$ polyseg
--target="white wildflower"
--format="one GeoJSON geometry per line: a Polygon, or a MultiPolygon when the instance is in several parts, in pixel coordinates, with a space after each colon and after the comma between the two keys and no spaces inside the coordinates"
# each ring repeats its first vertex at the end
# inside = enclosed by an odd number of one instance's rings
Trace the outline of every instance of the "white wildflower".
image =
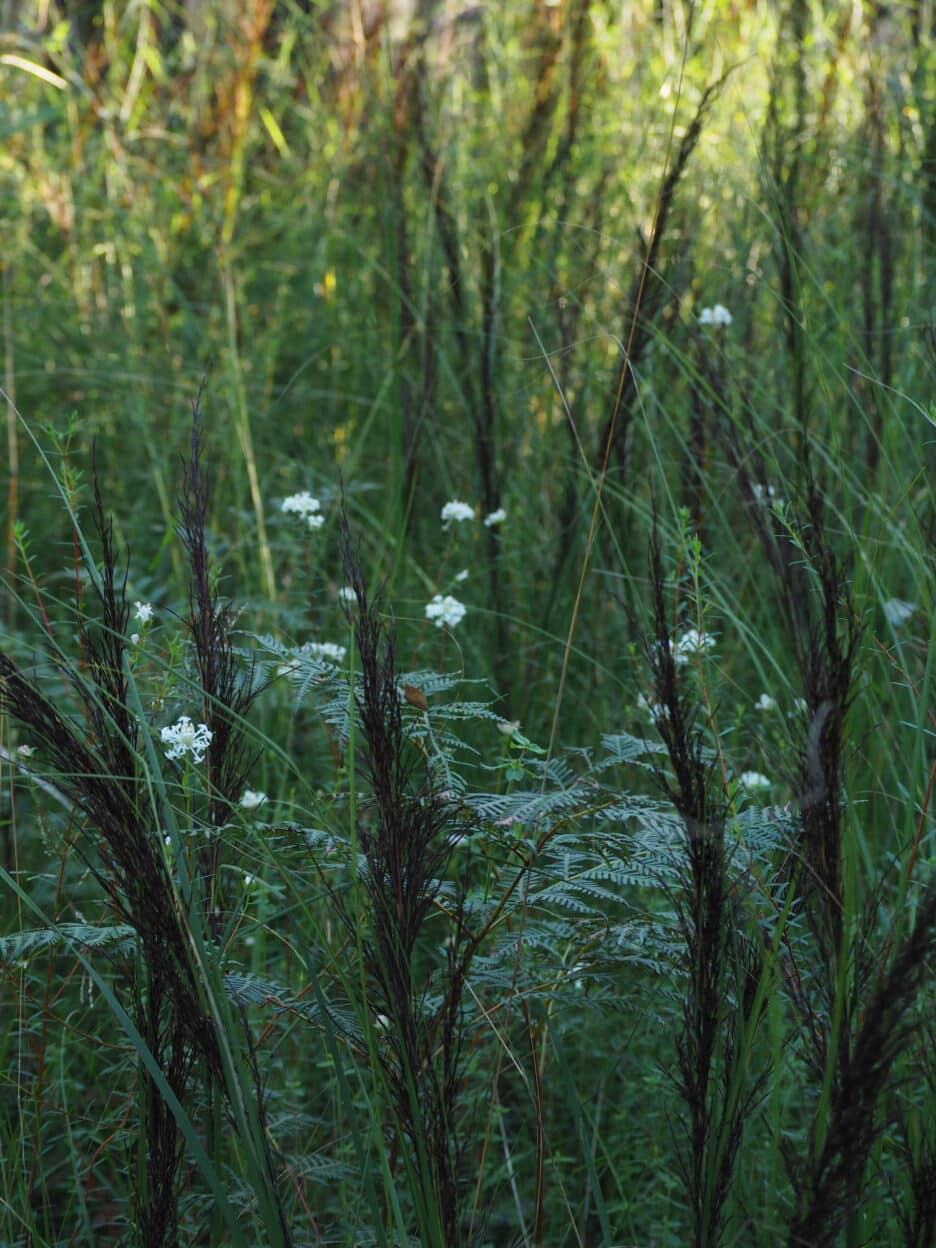
{"type": "Polygon", "coordinates": [[[888,623],[895,628],[905,623],[917,609],[917,604],[896,598],[892,598],[883,604],[883,610],[888,623]]]}
{"type": "Polygon", "coordinates": [[[213,734],[204,723],[195,726],[189,716],[182,715],[173,727],[164,727],[161,731],[161,741],[170,747],[166,750],[166,757],[170,759],[178,759],[190,754],[194,763],[200,763],[203,759],[212,739],[213,734]]]}
{"type": "Polygon", "coordinates": [[[311,657],[339,664],[343,662],[346,654],[346,647],[331,642],[315,643],[309,642],[302,646],[302,653],[311,657]]]}
{"type": "Polygon", "coordinates": [[[690,629],[681,635],[674,648],[674,659],[677,664],[682,665],[687,664],[692,656],[703,654],[714,646],[714,638],[703,634],[695,629],[690,629]]]}
{"type": "Polygon", "coordinates": [[[140,643],[141,637],[139,633],[132,633],[130,636],[130,640],[133,645],[137,645],[140,643]]]}
{"type": "Polygon", "coordinates": [[[474,509],[469,505],[458,500],[451,500],[444,505],[441,512],[441,518],[445,528],[453,522],[462,522],[474,519],[474,509]]]}
{"type": "Polygon", "coordinates": [[[449,595],[444,596],[436,594],[430,603],[426,605],[425,612],[426,618],[435,621],[436,627],[440,628],[445,627],[454,628],[462,619],[466,613],[465,605],[449,595]]]}
{"type": "Polygon", "coordinates": [[[763,505],[776,508],[784,506],[784,499],[780,496],[773,485],[756,483],[752,485],[752,490],[755,501],[763,505]]]}
{"type": "Polygon", "coordinates": [[[462,583],[469,578],[469,569],[465,568],[455,575],[454,579],[455,583],[462,583]]]}
{"type": "Polygon", "coordinates": [[[267,795],[263,792],[246,789],[241,798],[239,804],[243,809],[250,810],[255,809],[264,803],[268,800],[267,795]]]}
{"type": "Polygon", "coordinates": [[[305,517],[307,525],[310,530],[316,530],[324,525],[324,516],[320,514],[310,514],[305,517]]]}
{"type": "MultiPolygon", "coordinates": [[[[319,527],[311,522],[310,518],[320,511],[321,507],[320,501],[307,491],[302,491],[284,498],[281,506],[284,512],[296,514],[300,517],[309,521],[311,527],[319,527]]],[[[323,522],[321,516],[318,521],[319,524],[323,522]]]]}
{"type": "Polygon", "coordinates": [[[249,874],[245,874],[243,878],[243,886],[248,889],[254,882],[254,877],[249,874]]]}
{"type": "Polygon", "coordinates": [[[699,317],[699,323],[704,325],[723,326],[727,326],[731,324],[733,319],[729,310],[721,304],[717,304],[713,307],[707,307],[702,309],[699,317]]]}
{"type": "Polygon", "coordinates": [[[501,524],[507,519],[507,514],[504,508],[501,507],[496,510],[485,517],[483,523],[485,527],[493,527],[501,524]]]}
{"type": "Polygon", "coordinates": [[[35,752],[35,748],[25,743],[18,746],[16,752],[19,757],[27,760],[33,756],[35,752]]]}
{"type": "Polygon", "coordinates": [[[340,601],[350,604],[356,602],[356,594],[354,589],[350,586],[343,586],[337,590],[337,596],[340,601]]]}
{"type": "Polygon", "coordinates": [[[776,701],[765,692],[760,695],[760,696],[755,704],[755,708],[760,711],[767,712],[774,710],[777,705],[776,701]]]}
{"type": "Polygon", "coordinates": [[[500,720],[496,726],[498,731],[506,736],[512,736],[518,732],[520,727],[520,721],[512,721],[500,720]]]}
{"type": "Polygon", "coordinates": [[[738,778],[740,785],[744,788],[750,790],[757,790],[771,787],[772,783],[769,778],[760,773],[753,771],[745,771],[738,778]]]}
{"type": "Polygon", "coordinates": [[[139,601],[135,601],[134,606],[135,610],[134,615],[134,619],[145,625],[153,619],[154,613],[154,608],[150,603],[146,603],[139,601]]]}

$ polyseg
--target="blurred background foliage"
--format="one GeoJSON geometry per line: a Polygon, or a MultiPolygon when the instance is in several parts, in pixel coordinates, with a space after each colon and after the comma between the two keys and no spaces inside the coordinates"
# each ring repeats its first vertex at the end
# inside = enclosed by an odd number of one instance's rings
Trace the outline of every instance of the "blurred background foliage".
{"type": "MultiPolygon", "coordinates": [[[[470,669],[494,680],[509,715],[547,716],[590,513],[627,345],[636,388],[625,387],[609,465],[607,528],[597,547],[597,570],[643,577],[641,514],[657,467],[703,457],[709,522],[736,529],[725,494],[732,484],[717,423],[698,419],[699,394],[753,417],[771,457],[780,460],[801,429],[839,465],[867,464],[875,488],[913,496],[913,466],[924,467],[919,421],[901,395],[928,402],[936,166],[931,2],[908,4],[539,0],[521,3],[371,2],[36,3],[3,5],[1,78],[4,386],[33,425],[73,423],[75,461],[85,463],[92,440],[119,524],[156,586],[165,581],[178,466],[191,396],[206,375],[208,424],[218,443],[215,526],[237,594],[315,626],[314,584],[287,567],[275,514],[280,497],[302,487],[334,497],[341,473],[401,611],[441,585],[439,509],[452,496],[511,518],[451,557],[472,563],[470,669]],[[698,311],[719,301],[734,313],[730,334],[701,334],[698,311]]],[[[581,716],[625,653],[623,627],[607,577],[593,580],[583,604],[592,661],[571,671],[581,716]]],[[[48,485],[35,455],[9,415],[6,566],[15,573],[14,520],[42,532],[48,485]]],[[[313,576],[336,576],[325,533],[313,576]]]]}

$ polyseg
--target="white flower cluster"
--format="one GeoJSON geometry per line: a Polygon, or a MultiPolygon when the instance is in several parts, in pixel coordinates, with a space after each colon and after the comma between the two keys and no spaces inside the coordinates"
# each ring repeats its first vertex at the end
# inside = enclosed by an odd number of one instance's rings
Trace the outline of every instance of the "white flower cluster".
{"type": "Polygon", "coordinates": [[[282,511],[294,514],[305,520],[310,529],[319,529],[324,523],[324,517],[321,513],[321,505],[319,499],[315,498],[307,490],[286,497],[282,503],[282,511]]]}
{"type": "Polygon", "coordinates": [[[453,522],[462,522],[474,519],[474,509],[468,504],[458,500],[451,500],[444,505],[441,512],[441,518],[446,528],[453,522]]]}
{"type": "Polygon", "coordinates": [[[703,634],[695,629],[690,629],[681,636],[674,647],[674,660],[679,665],[683,665],[689,662],[692,657],[706,653],[714,646],[714,638],[703,634]]]}
{"type": "Polygon", "coordinates": [[[434,621],[438,628],[446,627],[453,628],[462,620],[466,613],[466,606],[450,595],[443,596],[436,594],[430,603],[426,605],[425,612],[426,618],[434,621]]]}
{"type": "Polygon", "coordinates": [[[356,600],[355,590],[350,586],[343,586],[337,590],[337,596],[340,601],[350,604],[354,603],[356,600]]]}
{"type": "Polygon", "coordinates": [[[306,642],[294,652],[297,657],[291,661],[278,665],[276,669],[276,675],[280,677],[300,671],[302,665],[301,659],[308,658],[326,661],[338,665],[342,663],[346,654],[346,647],[330,642],[306,642]]]}
{"type": "MultiPolygon", "coordinates": [[[[458,523],[473,520],[475,515],[475,509],[468,504],[459,500],[451,500],[442,507],[441,518],[444,528],[448,528],[453,523],[458,523]]],[[[502,506],[484,517],[483,524],[489,528],[502,524],[507,518],[507,512],[502,506]]]]}
{"type": "Polygon", "coordinates": [[[212,739],[213,734],[204,723],[195,726],[189,716],[183,715],[172,727],[164,727],[161,731],[161,741],[170,747],[166,751],[166,757],[170,759],[178,759],[190,754],[195,763],[201,763],[212,739]]]}
{"type": "Polygon", "coordinates": [[[766,712],[776,709],[777,705],[776,701],[764,691],[759,697],[755,705],[755,709],[766,712]]]}
{"type": "Polygon", "coordinates": [[[755,501],[766,506],[781,507],[784,505],[784,501],[778,494],[775,488],[768,484],[754,484],[752,488],[755,501]]]}
{"type": "Polygon", "coordinates": [[[343,662],[346,654],[346,647],[334,643],[326,642],[316,643],[310,642],[304,644],[301,648],[302,653],[311,657],[339,664],[343,662]]]}
{"type": "Polygon", "coordinates": [[[150,604],[139,601],[135,601],[134,606],[135,610],[134,615],[134,619],[145,625],[153,619],[154,615],[154,607],[150,604]]]}
{"type": "Polygon", "coordinates": [[[917,604],[896,598],[892,598],[883,604],[883,610],[888,623],[895,628],[899,627],[905,623],[917,609],[917,604]]]}
{"type": "Polygon", "coordinates": [[[724,326],[729,326],[732,322],[733,318],[731,312],[723,305],[717,304],[713,307],[707,307],[702,309],[699,316],[699,323],[703,325],[724,326]]]}
{"type": "Polygon", "coordinates": [[[257,808],[268,800],[265,792],[246,789],[243,794],[239,803],[240,807],[246,810],[251,810],[257,808]]]}
{"type": "Polygon", "coordinates": [[[738,778],[740,786],[748,790],[756,790],[770,788],[772,783],[769,778],[760,773],[753,771],[745,771],[738,778]]]}

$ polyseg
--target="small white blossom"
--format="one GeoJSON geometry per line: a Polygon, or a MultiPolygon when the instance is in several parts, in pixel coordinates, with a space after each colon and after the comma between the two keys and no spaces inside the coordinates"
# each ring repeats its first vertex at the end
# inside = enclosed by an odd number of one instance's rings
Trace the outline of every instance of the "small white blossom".
{"type": "Polygon", "coordinates": [[[776,701],[765,692],[760,695],[760,696],[755,704],[755,708],[760,711],[767,712],[774,710],[777,705],[776,701]]]}
{"type": "Polygon", "coordinates": [[[134,606],[135,610],[134,615],[134,619],[145,625],[153,619],[154,613],[154,607],[149,603],[144,603],[140,601],[135,601],[134,606]]]}
{"type": "Polygon", "coordinates": [[[248,888],[254,883],[254,877],[249,874],[245,874],[243,881],[243,887],[248,888]]]}
{"type": "Polygon", "coordinates": [[[463,583],[469,577],[469,569],[465,568],[455,575],[454,579],[455,583],[463,583]]]}
{"type": "Polygon", "coordinates": [[[141,637],[139,633],[132,633],[130,636],[130,640],[133,645],[139,645],[141,637]]]}
{"type": "Polygon", "coordinates": [[[742,787],[749,790],[757,790],[771,787],[772,783],[769,778],[760,773],[753,771],[745,771],[739,777],[739,782],[742,787]]]}
{"type": "Polygon", "coordinates": [[[766,506],[777,507],[782,507],[785,499],[781,498],[773,485],[756,483],[752,485],[752,490],[755,501],[766,506]]]}
{"type": "Polygon", "coordinates": [[[213,735],[204,723],[194,726],[189,716],[183,715],[172,727],[164,727],[161,731],[161,741],[170,747],[166,752],[166,757],[170,759],[178,759],[190,754],[195,763],[201,763],[208,748],[213,735]]]}
{"type": "Polygon", "coordinates": [[[519,731],[520,725],[520,721],[510,721],[502,720],[497,723],[496,727],[499,732],[506,736],[512,736],[519,731]]]}
{"type": "Polygon", "coordinates": [[[246,789],[241,798],[239,804],[243,809],[250,810],[255,809],[267,801],[267,795],[263,792],[246,789]]]}
{"type": "Polygon", "coordinates": [[[727,326],[731,324],[733,319],[729,310],[721,304],[717,304],[713,307],[702,308],[699,318],[699,323],[704,325],[727,326]]]}
{"type": "Polygon", "coordinates": [[[316,530],[324,525],[324,516],[320,514],[310,514],[305,517],[307,525],[310,530],[316,530]]]}
{"type": "Polygon", "coordinates": [[[905,623],[917,609],[917,604],[909,602],[896,598],[892,598],[883,604],[884,614],[889,624],[896,628],[905,623]]]}
{"type": "Polygon", "coordinates": [[[302,653],[314,658],[322,659],[339,665],[344,659],[346,654],[346,647],[333,643],[326,642],[320,643],[313,643],[309,642],[302,646],[302,653]]]}
{"type": "Polygon", "coordinates": [[[282,510],[287,513],[293,513],[307,520],[321,509],[320,501],[307,491],[303,491],[286,497],[282,503],[282,510]]]}
{"type": "Polygon", "coordinates": [[[496,510],[485,517],[483,523],[487,527],[493,527],[501,524],[506,520],[507,514],[504,508],[501,507],[496,510]]]}
{"type": "Polygon", "coordinates": [[[356,594],[354,589],[349,586],[343,586],[337,590],[337,596],[340,601],[347,603],[354,603],[356,600],[356,594]]]}
{"type": "Polygon", "coordinates": [[[683,665],[689,662],[690,658],[696,655],[705,653],[714,646],[714,638],[703,634],[694,628],[683,633],[674,647],[674,659],[677,664],[683,665]]]}
{"type": "Polygon", "coordinates": [[[25,743],[18,746],[16,752],[19,757],[25,759],[31,758],[35,752],[35,748],[25,743]]]}
{"type": "Polygon", "coordinates": [[[430,603],[426,605],[425,610],[426,619],[434,620],[437,628],[447,627],[453,628],[460,622],[466,613],[465,605],[449,595],[444,596],[436,594],[430,603]]]}
{"type": "Polygon", "coordinates": [[[453,522],[462,522],[474,519],[474,509],[469,505],[458,500],[451,500],[444,505],[441,512],[441,518],[446,528],[453,522]]]}

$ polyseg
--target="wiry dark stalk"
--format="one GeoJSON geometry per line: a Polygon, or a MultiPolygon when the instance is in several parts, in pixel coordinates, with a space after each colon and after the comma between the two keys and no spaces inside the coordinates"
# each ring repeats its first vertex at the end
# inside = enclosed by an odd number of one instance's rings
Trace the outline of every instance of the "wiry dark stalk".
{"type": "MultiPolygon", "coordinates": [[[[254,686],[252,669],[240,670],[232,641],[235,610],[220,597],[208,543],[209,486],[203,463],[201,389],[193,402],[190,456],[184,467],[183,486],[179,502],[180,515],[179,536],[189,556],[189,613],[186,623],[191,637],[202,702],[202,718],[212,735],[205,765],[209,796],[206,827],[214,833],[207,847],[201,851],[202,893],[205,917],[216,940],[222,929],[222,913],[214,893],[223,842],[222,831],[235,809],[248,776],[251,760],[244,729],[244,718],[260,690],[254,686]]],[[[276,1172],[268,1132],[260,1131],[258,1138],[262,1152],[269,1196],[273,1199],[283,1242],[288,1244],[291,1238],[275,1178],[276,1172]]],[[[263,1098],[255,1053],[248,1036],[247,1055],[254,1071],[258,1113],[263,1120],[263,1098]]]]}
{"type": "Polygon", "coordinates": [[[431,411],[437,376],[436,345],[431,327],[435,321],[431,308],[434,292],[429,290],[425,296],[430,302],[425,318],[418,317],[412,279],[415,263],[411,244],[405,192],[407,171],[413,146],[413,136],[418,133],[425,69],[425,60],[417,25],[413,24],[401,52],[392,112],[391,182],[392,211],[396,224],[396,261],[398,325],[400,368],[401,411],[405,459],[400,504],[405,523],[410,519],[410,503],[421,465],[420,453],[423,431],[431,411]],[[411,359],[419,384],[414,381],[406,365],[411,359]]]}
{"type": "Polygon", "coordinates": [[[936,1030],[930,1021],[919,1030],[918,1047],[923,1068],[923,1106],[908,1106],[900,1113],[902,1173],[905,1177],[906,1197],[897,1200],[898,1214],[905,1248],[932,1248],[936,1243],[936,1123],[930,1111],[936,1097],[936,1030]]]}
{"type": "MultiPolygon", "coordinates": [[[[137,752],[142,729],[129,708],[125,649],[128,613],[124,576],[119,575],[110,522],[106,517],[95,480],[95,521],[102,548],[102,568],[87,568],[101,609],[99,621],[80,620],[86,675],[62,663],[91,731],[90,740],[5,653],[0,653],[0,707],[20,722],[57,772],[56,785],[87,817],[93,844],[77,846],[116,913],[138,933],[141,973],[131,983],[135,1022],[173,1093],[184,1102],[194,1064],[200,1060],[218,1076],[221,1068],[214,1032],[201,1007],[197,971],[189,955],[188,937],[165,862],[156,818],[143,801],[137,752]]],[[[135,1228],[140,1244],[150,1248],[176,1243],[176,1196],[181,1149],[176,1120],[149,1073],[141,1072],[143,1127],[135,1228]]]]}
{"type": "MultiPolygon", "coordinates": [[[[893,380],[892,342],[895,240],[893,222],[896,215],[896,204],[885,202],[885,135],[882,94],[877,74],[869,71],[866,93],[866,114],[868,165],[859,211],[858,227],[864,236],[865,262],[861,267],[861,285],[864,365],[875,371],[875,385],[861,380],[859,396],[868,409],[869,426],[866,438],[865,461],[873,481],[880,459],[883,430],[882,390],[889,390],[893,380]]],[[[881,20],[881,11],[872,11],[872,28],[881,20]]]]}
{"type": "Polygon", "coordinates": [[[797,1211],[788,1239],[788,1248],[832,1248],[842,1227],[861,1205],[864,1174],[871,1148],[880,1130],[878,1103],[896,1060],[912,1040],[916,1028],[911,1012],[936,944],[936,889],[929,889],[920,907],[913,927],[894,956],[889,972],[871,996],[853,1040],[843,1046],[840,1074],[833,1089],[828,1128],[823,1145],[799,1189],[797,1211]]]}
{"type": "Polygon", "coordinates": [[[601,471],[615,457],[620,474],[626,475],[630,416],[636,392],[634,378],[646,348],[652,337],[655,320],[666,300],[669,281],[661,265],[662,247],[674,206],[677,189],[700,137],[708,111],[716,100],[730,73],[730,68],[719,80],[706,88],[661,186],[650,236],[643,262],[635,276],[625,305],[626,311],[623,358],[616,372],[612,391],[614,398],[612,410],[602,429],[595,461],[601,471]]]}
{"type": "Polygon", "coordinates": [[[834,958],[841,946],[843,893],[842,866],[843,818],[841,800],[844,782],[845,721],[851,702],[860,632],[840,564],[828,544],[822,500],[811,476],[807,484],[807,524],[803,533],[803,549],[817,582],[808,635],[801,639],[803,689],[810,719],[802,751],[799,801],[803,871],[801,889],[812,902],[813,917],[828,959],[834,958]]]}
{"type": "MultiPolygon", "coordinates": [[[[806,458],[805,517],[777,537],[767,523],[764,503],[756,499],[745,469],[739,465],[739,474],[766,552],[776,573],[807,708],[806,731],[800,754],[798,852],[790,876],[808,915],[817,951],[812,984],[821,1001],[818,1010],[793,998],[805,1022],[810,1064],[817,1077],[830,1078],[828,1121],[815,1121],[808,1158],[793,1174],[797,1189],[797,1213],[788,1242],[791,1248],[830,1248],[845,1221],[859,1209],[868,1157],[879,1128],[878,1100],[888,1081],[896,1057],[913,1033],[909,1018],[933,944],[936,898],[931,890],[921,905],[915,926],[892,960],[890,972],[869,998],[861,999],[875,972],[867,935],[847,936],[844,927],[844,779],[845,723],[852,702],[860,631],[839,560],[830,546],[822,499],[806,458]],[[840,1017],[833,1053],[828,1025],[836,1010],[840,1017]],[[842,975],[842,958],[849,958],[850,974],[842,975]]],[[[928,1219],[925,1202],[918,1204],[922,1226],[928,1219]]]]}
{"type": "Polygon", "coordinates": [[[829,542],[822,495],[811,471],[808,454],[801,468],[806,482],[804,515],[787,526],[779,523],[755,485],[766,488],[766,469],[755,451],[743,456],[736,441],[730,442],[740,485],[753,524],[780,587],[780,602],[806,706],[806,729],[800,752],[798,787],[799,820],[798,855],[793,869],[798,888],[807,903],[827,969],[833,966],[840,950],[843,900],[842,861],[845,722],[852,702],[860,631],[841,564],[829,542]],[[749,471],[752,463],[762,477],[760,483],[753,482],[749,471]]]}
{"type": "Polygon", "coordinates": [[[805,453],[810,422],[810,412],[806,352],[807,339],[800,287],[800,267],[803,249],[804,227],[801,182],[804,136],[807,130],[806,37],[808,22],[808,0],[792,0],[779,25],[765,132],[765,144],[772,180],[771,191],[778,217],[775,252],[784,318],[783,328],[790,365],[787,377],[792,409],[799,433],[801,458],[805,453]],[[784,86],[789,76],[793,81],[792,119],[788,123],[785,115],[784,86]]]}
{"type": "Polygon", "coordinates": [[[681,1031],[677,1041],[678,1084],[688,1117],[688,1139],[682,1151],[681,1163],[691,1206],[694,1248],[714,1248],[724,1234],[723,1215],[744,1123],[759,1097],[764,1076],[755,1079],[745,1075],[747,1058],[741,1032],[749,1032],[757,1022],[763,1001],[758,988],[765,971],[760,945],[742,934],[743,916],[731,896],[726,833],[727,803],[721,783],[705,755],[702,733],[694,725],[671,640],[664,575],[656,527],[650,545],[650,571],[655,625],[646,651],[654,682],[655,723],[666,747],[673,776],[658,776],[683,823],[679,884],[674,898],[685,949],[686,980],[681,1031]]]}
{"type": "MultiPolygon", "coordinates": [[[[499,463],[499,416],[496,385],[499,313],[499,260],[495,220],[487,223],[488,242],[482,247],[479,278],[480,334],[469,332],[469,303],[457,221],[442,156],[433,149],[425,112],[426,77],[423,60],[426,53],[422,47],[412,53],[410,105],[421,148],[420,168],[432,205],[446,273],[447,287],[461,367],[461,377],[472,422],[482,509],[489,514],[501,504],[502,469],[499,463]]],[[[496,677],[503,688],[511,684],[503,662],[508,652],[506,614],[502,608],[499,560],[500,537],[495,527],[487,531],[488,572],[495,633],[496,677]]]]}
{"type": "Polygon", "coordinates": [[[448,950],[441,1009],[429,1017],[424,1004],[429,981],[420,983],[415,963],[417,947],[431,913],[438,908],[444,875],[452,854],[456,820],[450,800],[427,784],[416,784],[417,751],[406,735],[392,630],[380,618],[380,602],[369,598],[356,552],[344,524],[345,576],[354,593],[353,623],[360,664],[360,685],[355,700],[370,800],[358,824],[358,839],[367,864],[365,883],[371,936],[363,943],[366,969],[377,1007],[390,1020],[381,1044],[381,1056],[399,1120],[430,1190],[421,1192],[423,1207],[436,1212],[446,1246],[458,1244],[460,1199],[459,1168],[461,1148],[455,1127],[456,1096],[460,1077],[462,993],[465,981],[460,942],[463,930],[461,901],[450,902],[453,940],[448,950]]]}
{"type": "MultiPolygon", "coordinates": [[[[216,831],[226,826],[242,792],[251,762],[243,729],[243,719],[257,694],[250,672],[240,671],[231,641],[235,612],[219,595],[208,545],[208,516],[209,490],[202,459],[201,390],[193,404],[190,459],[185,463],[182,493],[179,500],[180,517],[179,536],[189,556],[189,614],[186,622],[191,637],[202,702],[201,718],[213,736],[205,765],[210,796],[207,817],[208,827],[216,831]]],[[[208,884],[207,897],[218,872],[221,838],[215,836],[203,853],[202,867],[208,884]]]]}

